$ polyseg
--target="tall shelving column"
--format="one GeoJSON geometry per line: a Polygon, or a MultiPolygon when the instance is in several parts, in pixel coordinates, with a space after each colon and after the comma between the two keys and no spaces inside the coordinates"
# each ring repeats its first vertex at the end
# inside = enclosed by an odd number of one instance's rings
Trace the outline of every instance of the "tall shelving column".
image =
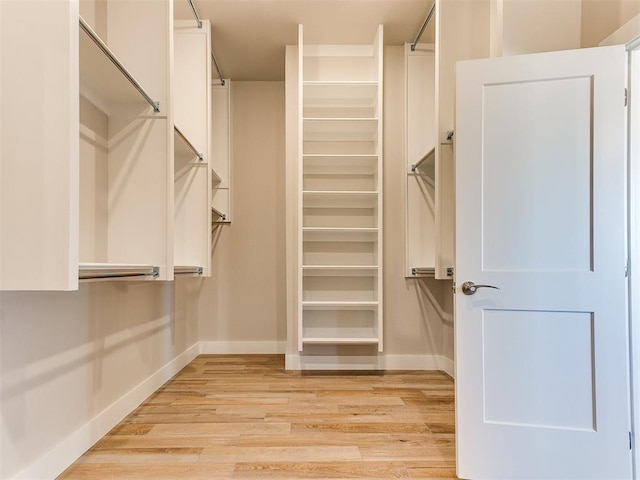
{"type": "Polygon", "coordinates": [[[298,90],[301,94],[299,132],[301,140],[299,159],[299,278],[298,349],[302,352],[307,345],[376,345],[379,352],[383,349],[382,286],[382,51],[383,27],[379,25],[373,43],[361,45],[305,45],[300,25],[298,90]]]}
{"type": "Polygon", "coordinates": [[[210,233],[211,215],[209,203],[211,184],[210,175],[217,175],[211,168],[211,81],[211,57],[210,24],[208,20],[203,20],[199,24],[191,20],[175,20],[174,25],[174,86],[173,90],[174,110],[174,273],[210,275],[210,263],[211,237],[210,233]]]}

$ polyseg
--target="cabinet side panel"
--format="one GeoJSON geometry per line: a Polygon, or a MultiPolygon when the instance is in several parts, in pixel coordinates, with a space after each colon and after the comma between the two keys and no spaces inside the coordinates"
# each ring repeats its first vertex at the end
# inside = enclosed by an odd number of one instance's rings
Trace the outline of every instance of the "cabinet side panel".
{"type": "Polygon", "coordinates": [[[2,172],[0,190],[0,288],[4,290],[68,290],[77,288],[78,236],[78,2],[52,2],[43,0],[26,2],[14,1],[0,1],[0,168],[2,172]]]}

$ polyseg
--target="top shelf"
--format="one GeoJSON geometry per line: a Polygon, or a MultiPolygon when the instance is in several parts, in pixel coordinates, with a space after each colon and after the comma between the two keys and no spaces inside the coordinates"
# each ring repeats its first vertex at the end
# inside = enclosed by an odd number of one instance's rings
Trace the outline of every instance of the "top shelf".
{"type": "Polygon", "coordinates": [[[80,82],[83,95],[87,97],[108,113],[111,106],[115,105],[136,104],[143,105],[147,103],[152,107],[154,112],[160,112],[160,103],[154,100],[110,49],[107,45],[82,17],[79,17],[79,27],[85,35],[80,35],[79,43],[80,57],[80,82]]]}
{"type": "Polygon", "coordinates": [[[372,108],[376,107],[378,98],[378,86],[377,82],[360,82],[356,81],[348,82],[332,81],[305,81],[303,84],[303,101],[305,107],[318,108],[372,108]]]}

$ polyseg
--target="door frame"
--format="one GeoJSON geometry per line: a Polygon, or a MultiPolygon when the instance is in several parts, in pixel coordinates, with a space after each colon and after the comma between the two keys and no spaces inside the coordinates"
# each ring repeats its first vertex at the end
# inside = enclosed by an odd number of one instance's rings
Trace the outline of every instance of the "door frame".
{"type": "Polygon", "coordinates": [[[640,133],[640,91],[640,16],[638,14],[604,40],[598,45],[603,46],[624,44],[628,53],[628,97],[627,126],[627,227],[628,257],[627,261],[628,277],[628,312],[629,330],[631,414],[633,475],[633,479],[640,480],[640,450],[635,445],[640,439],[640,280],[634,280],[634,272],[640,272],[640,133]]]}

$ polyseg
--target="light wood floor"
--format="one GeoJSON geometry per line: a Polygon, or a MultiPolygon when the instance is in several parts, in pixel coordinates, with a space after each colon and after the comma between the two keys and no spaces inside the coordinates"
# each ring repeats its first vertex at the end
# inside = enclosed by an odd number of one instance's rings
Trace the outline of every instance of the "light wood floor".
{"type": "Polygon", "coordinates": [[[192,479],[251,478],[255,479],[344,478],[389,479],[394,478],[455,479],[454,414],[453,380],[444,373],[423,371],[415,372],[314,373],[286,372],[282,355],[217,356],[203,355],[198,357],[125,419],[61,475],[59,479],[192,479]]]}

